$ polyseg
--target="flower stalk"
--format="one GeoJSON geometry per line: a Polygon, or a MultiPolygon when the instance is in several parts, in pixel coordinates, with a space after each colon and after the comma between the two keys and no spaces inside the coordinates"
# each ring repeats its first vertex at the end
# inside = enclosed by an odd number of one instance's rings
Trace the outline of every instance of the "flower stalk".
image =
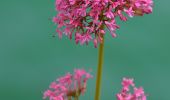
{"type": "Polygon", "coordinates": [[[99,50],[98,63],[97,76],[96,83],[96,87],[95,100],[100,100],[101,84],[102,76],[103,59],[104,47],[104,37],[102,36],[103,39],[99,46],[99,50]]]}
{"type": "Polygon", "coordinates": [[[70,95],[69,97],[68,95],[68,100],[72,100],[70,95]]]}
{"type": "Polygon", "coordinates": [[[73,99],[75,100],[79,100],[79,97],[77,96],[73,99]]]}

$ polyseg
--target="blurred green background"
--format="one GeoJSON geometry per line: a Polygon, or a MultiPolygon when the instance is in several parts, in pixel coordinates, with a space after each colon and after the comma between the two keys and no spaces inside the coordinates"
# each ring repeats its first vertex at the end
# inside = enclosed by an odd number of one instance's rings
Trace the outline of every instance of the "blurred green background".
{"type": "MultiPolygon", "coordinates": [[[[42,100],[43,91],[47,89],[50,83],[58,77],[64,75],[67,71],[73,72],[73,68],[79,68],[92,69],[92,74],[94,75],[94,79],[91,79],[88,84],[88,88],[86,93],[81,100],[94,100],[95,85],[95,73],[97,69],[97,61],[98,49],[93,48],[93,44],[86,46],[75,45],[74,40],[70,40],[65,37],[63,39],[53,38],[52,35],[55,31],[55,25],[48,19],[53,17],[56,13],[54,7],[54,0],[44,0],[40,1],[36,0],[0,0],[0,100],[42,100]]],[[[121,86],[120,84],[123,77],[134,77],[137,86],[143,86],[147,94],[149,95],[148,100],[169,100],[170,68],[170,38],[170,19],[169,0],[155,0],[154,11],[152,14],[133,18],[126,22],[117,21],[121,27],[117,32],[118,38],[113,39],[108,32],[105,39],[105,50],[103,74],[101,100],[115,100],[115,93],[119,92],[121,86]]]]}

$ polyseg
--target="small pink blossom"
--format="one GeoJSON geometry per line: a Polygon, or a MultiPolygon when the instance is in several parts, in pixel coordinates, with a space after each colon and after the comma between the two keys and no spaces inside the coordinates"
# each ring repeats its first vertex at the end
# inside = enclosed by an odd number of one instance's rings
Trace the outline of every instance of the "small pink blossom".
{"type": "Polygon", "coordinates": [[[56,32],[58,32],[59,39],[60,38],[62,38],[62,33],[63,35],[62,31],[61,31],[57,29],[56,32]]]}
{"type": "Polygon", "coordinates": [[[134,86],[133,79],[131,79],[123,78],[122,85],[124,89],[124,90],[129,91],[129,86],[134,86]]]}
{"type": "Polygon", "coordinates": [[[127,14],[129,17],[133,17],[134,16],[134,12],[131,6],[128,10],[126,9],[123,10],[127,13],[127,14]]]}
{"type": "Polygon", "coordinates": [[[92,40],[92,36],[89,34],[85,34],[81,37],[80,44],[84,44],[84,43],[88,44],[89,41],[92,40]]]}
{"type": "Polygon", "coordinates": [[[122,14],[122,10],[118,10],[117,13],[119,17],[122,21],[127,21],[127,17],[122,14]]]}
{"type": "Polygon", "coordinates": [[[106,33],[105,30],[100,30],[100,33],[103,35],[106,33]]]}
{"type": "Polygon", "coordinates": [[[98,41],[96,40],[98,39],[94,39],[93,43],[94,41],[94,47],[97,48],[98,41]]]}
{"type": "Polygon", "coordinates": [[[86,7],[81,7],[83,8],[78,9],[78,12],[80,16],[85,17],[86,15],[86,7]]]}
{"type": "Polygon", "coordinates": [[[76,1],[77,0],[69,0],[69,3],[72,5],[74,5],[76,1]]]}
{"type": "Polygon", "coordinates": [[[134,89],[134,93],[136,97],[142,96],[144,93],[144,91],[142,87],[138,88],[135,87],[134,89]]]}
{"type": "Polygon", "coordinates": [[[112,7],[110,6],[109,10],[104,13],[104,14],[107,18],[112,19],[113,18],[114,20],[114,13],[112,11],[112,7]]]}
{"type": "Polygon", "coordinates": [[[82,35],[79,33],[76,33],[75,35],[75,39],[77,45],[81,40],[82,38],[82,35]]]}
{"type": "Polygon", "coordinates": [[[87,45],[88,43],[92,38],[90,34],[86,34],[82,35],[78,33],[77,33],[75,37],[76,43],[79,43],[79,41],[82,46],[85,42],[87,45]]]}
{"type": "Polygon", "coordinates": [[[57,79],[57,81],[61,83],[62,84],[71,84],[72,82],[72,75],[69,73],[66,74],[66,75],[57,79]]]}
{"type": "Polygon", "coordinates": [[[115,20],[110,21],[112,22],[105,21],[105,23],[107,27],[110,31],[110,34],[113,36],[111,37],[116,37],[115,30],[119,28],[119,27],[115,22],[115,20]]]}
{"type": "Polygon", "coordinates": [[[123,86],[121,92],[116,95],[117,96],[117,100],[146,100],[146,96],[142,87],[137,88],[136,86],[135,88],[135,85],[133,81],[133,79],[127,78],[123,78],[122,85],[123,86]],[[131,94],[130,87],[132,87],[134,92],[132,93],[131,94]]]}
{"type": "Polygon", "coordinates": [[[67,73],[66,75],[57,79],[57,81],[50,83],[52,84],[48,87],[51,89],[46,90],[44,93],[43,99],[49,98],[49,100],[67,100],[69,96],[70,97],[73,97],[81,95],[79,94],[84,94],[86,89],[87,84],[87,80],[90,78],[92,78],[92,75],[88,73],[83,69],[75,69],[74,74],[67,73]]]}

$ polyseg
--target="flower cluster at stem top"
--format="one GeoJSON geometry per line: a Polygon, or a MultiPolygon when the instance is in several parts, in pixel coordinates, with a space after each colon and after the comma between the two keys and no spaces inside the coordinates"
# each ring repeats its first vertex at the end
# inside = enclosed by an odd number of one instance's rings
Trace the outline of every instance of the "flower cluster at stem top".
{"type": "Polygon", "coordinates": [[[97,45],[103,41],[103,36],[104,36],[106,32],[105,27],[109,30],[112,37],[116,37],[115,31],[119,28],[119,27],[116,22],[116,17],[118,17],[123,21],[127,21],[127,16],[125,16],[125,12],[129,17],[137,16],[141,16],[145,14],[148,14],[152,12],[153,1],[151,0],[56,0],[56,4],[55,2],[57,14],[53,19],[53,22],[57,24],[57,28],[56,31],[58,34],[59,38],[63,38],[62,37],[63,34],[67,36],[71,39],[72,39],[73,34],[75,38],[75,42],[78,44],[79,42],[81,45],[90,43],[89,42],[89,41],[93,41],[95,47],[97,47],[97,45]]]}

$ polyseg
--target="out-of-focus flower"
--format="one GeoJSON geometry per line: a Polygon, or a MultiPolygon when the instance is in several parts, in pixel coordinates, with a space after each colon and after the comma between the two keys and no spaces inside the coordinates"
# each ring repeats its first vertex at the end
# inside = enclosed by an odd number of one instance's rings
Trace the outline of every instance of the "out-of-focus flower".
{"type": "Polygon", "coordinates": [[[84,93],[86,89],[87,80],[90,78],[92,78],[92,75],[87,72],[83,69],[75,69],[74,74],[67,73],[65,76],[58,78],[54,83],[53,81],[49,87],[51,89],[46,90],[44,93],[44,97],[43,97],[44,99],[49,98],[49,100],[67,100],[68,98],[77,97],[84,93]]]}
{"type": "Polygon", "coordinates": [[[117,96],[117,100],[146,100],[146,96],[142,87],[137,88],[136,86],[135,88],[135,85],[133,81],[133,79],[127,78],[123,78],[122,84],[122,88],[121,92],[116,95],[117,96]],[[130,88],[132,87],[134,92],[132,94],[130,88]]]}
{"type": "Polygon", "coordinates": [[[72,35],[75,34],[75,39],[76,43],[80,43],[82,46],[84,43],[88,44],[88,42],[92,40],[94,44],[95,47],[97,47],[97,44],[102,42],[103,38],[102,40],[104,34],[102,33],[105,29],[105,25],[110,30],[112,37],[116,36],[115,32],[118,27],[119,27],[115,21],[116,17],[118,17],[123,21],[127,21],[127,17],[125,16],[123,12],[124,12],[130,17],[137,16],[141,16],[145,14],[148,14],[152,12],[153,1],[151,0],[62,0],[56,0],[56,4],[55,2],[57,14],[53,19],[53,22],[57,24],[57,28],[56,32],[58,33],[59,38],[62,38],[62,34],[64,34],[70,38],[71,39],[72,39],[72,35]]]}

